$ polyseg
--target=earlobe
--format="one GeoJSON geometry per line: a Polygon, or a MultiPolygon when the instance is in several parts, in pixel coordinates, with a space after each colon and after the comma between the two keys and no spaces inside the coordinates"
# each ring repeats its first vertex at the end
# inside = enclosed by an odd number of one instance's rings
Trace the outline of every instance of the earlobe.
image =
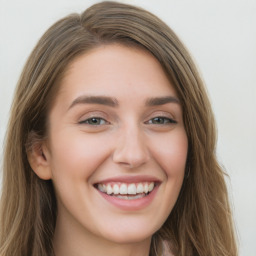
{"type": "Polygon", "coordinates": [[[31,167],[38,177],[44,180],[48,180],[52,177],[50,165],[50,156],[48,148],[44,144],[43,142],[37,142],[37,143],[33,145],[27,153],[28,160],[31,167]]]}

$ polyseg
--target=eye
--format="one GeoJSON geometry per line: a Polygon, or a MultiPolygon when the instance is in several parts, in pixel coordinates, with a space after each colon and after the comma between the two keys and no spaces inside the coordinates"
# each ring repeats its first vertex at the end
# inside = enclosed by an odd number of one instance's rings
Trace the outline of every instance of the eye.
{"type": "Polygon", "coordinates": [[[158,116],[160,117],[155,117],[149,120],[147,123],[151,124],[162,125],[175,124],[178,122],[170,118],[164,117],[158,116]]]}
{"type": "Polygon", "coordinates": [[[109,122],[108,123],[105,119],[98,117],[94,117],[78,122],[81,124],[86,124],[96,126],[108,124],[109,122]]]}

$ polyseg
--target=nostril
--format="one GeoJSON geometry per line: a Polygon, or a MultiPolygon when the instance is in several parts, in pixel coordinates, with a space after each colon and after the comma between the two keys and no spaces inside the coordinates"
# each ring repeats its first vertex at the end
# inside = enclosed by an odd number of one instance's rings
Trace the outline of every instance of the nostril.
{"type": "Polygon", "coordinates": [[[120,164],[127,168],[131,169],[134,168],[134,165],[130,163],[122,162],[120,162],[120,164]]]}

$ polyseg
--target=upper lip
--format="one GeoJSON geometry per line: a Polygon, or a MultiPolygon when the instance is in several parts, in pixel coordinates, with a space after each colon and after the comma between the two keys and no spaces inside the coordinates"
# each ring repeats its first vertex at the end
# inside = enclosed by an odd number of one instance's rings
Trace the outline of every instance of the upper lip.
{"type": "Polygon", "coordinates": [[[112,182],[129,183],[133,183],[148,182],[152,182],[159,183],[160,181],[159,179],[153,176],[147,175],[139,175],[135,176],[120,176],[109,178],[102,180],[99,181],[94,184],[102,184],[112,182]]]}

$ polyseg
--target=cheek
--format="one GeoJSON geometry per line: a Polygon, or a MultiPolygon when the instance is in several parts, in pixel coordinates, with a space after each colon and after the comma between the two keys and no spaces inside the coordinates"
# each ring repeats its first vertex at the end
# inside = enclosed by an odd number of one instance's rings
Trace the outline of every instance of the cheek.
{"type": "Polygon", "coordinates": [[[154,153],[155,157],[159,164],[165,172],[167,178],[172,178],[179,177],[183,178],[184,173],[186,164],[188,147],[188,143],[186,134],[184,130],[179,130],[172,133],[165,135],[165,138],[158,139],[157,142],[155,141],[154,153]]]}
{"type": "Polygon", "coordinates": [[[169,134],[165,134],[160,138],[153,140],[155,146],[152,152],[157,163],[161,168],[165,177],[163,182],[159,189],[158,200],[163,203],[158,207],[158,212],[162,214],[162,223],[167,219],[175,204],[177,200],[183,182],[186,163],[187,157],[188,146],[187,137],[185,132],[182,128],[182,130],[171,131],[169,134]]]}
{"type": "Polygon", "coordinates": [[[60,132],[52,141],[51,163],[53,174],[57,175],[60,174],[65,175],[69,175],[73,177],[82,177],[86,180],[95,171],[108,156],[110,151],[106,139],[100,137],[96,135],[94,136],[87,136],[82,132],[78,134],[77,133],[73,133],[68,134],[60,132]]]}
{"type": "Polygon", "coordinates": [[[86,184],[90,184],[90,178],[97,170],[109,155],[109,147],[107,141],[99,136],[87,136],[83,132],[69,133],[61,131],[51,139],[51,160],[52,178],[58,200],[58,205],[59,209],[72,209],[69,211],[80,213],[85,211],[83,210],[80,211],[80,206],[88,204],[87,198],[82,195],[88,195],[91,191],[91,186],[87,186],[86,184]]]}

